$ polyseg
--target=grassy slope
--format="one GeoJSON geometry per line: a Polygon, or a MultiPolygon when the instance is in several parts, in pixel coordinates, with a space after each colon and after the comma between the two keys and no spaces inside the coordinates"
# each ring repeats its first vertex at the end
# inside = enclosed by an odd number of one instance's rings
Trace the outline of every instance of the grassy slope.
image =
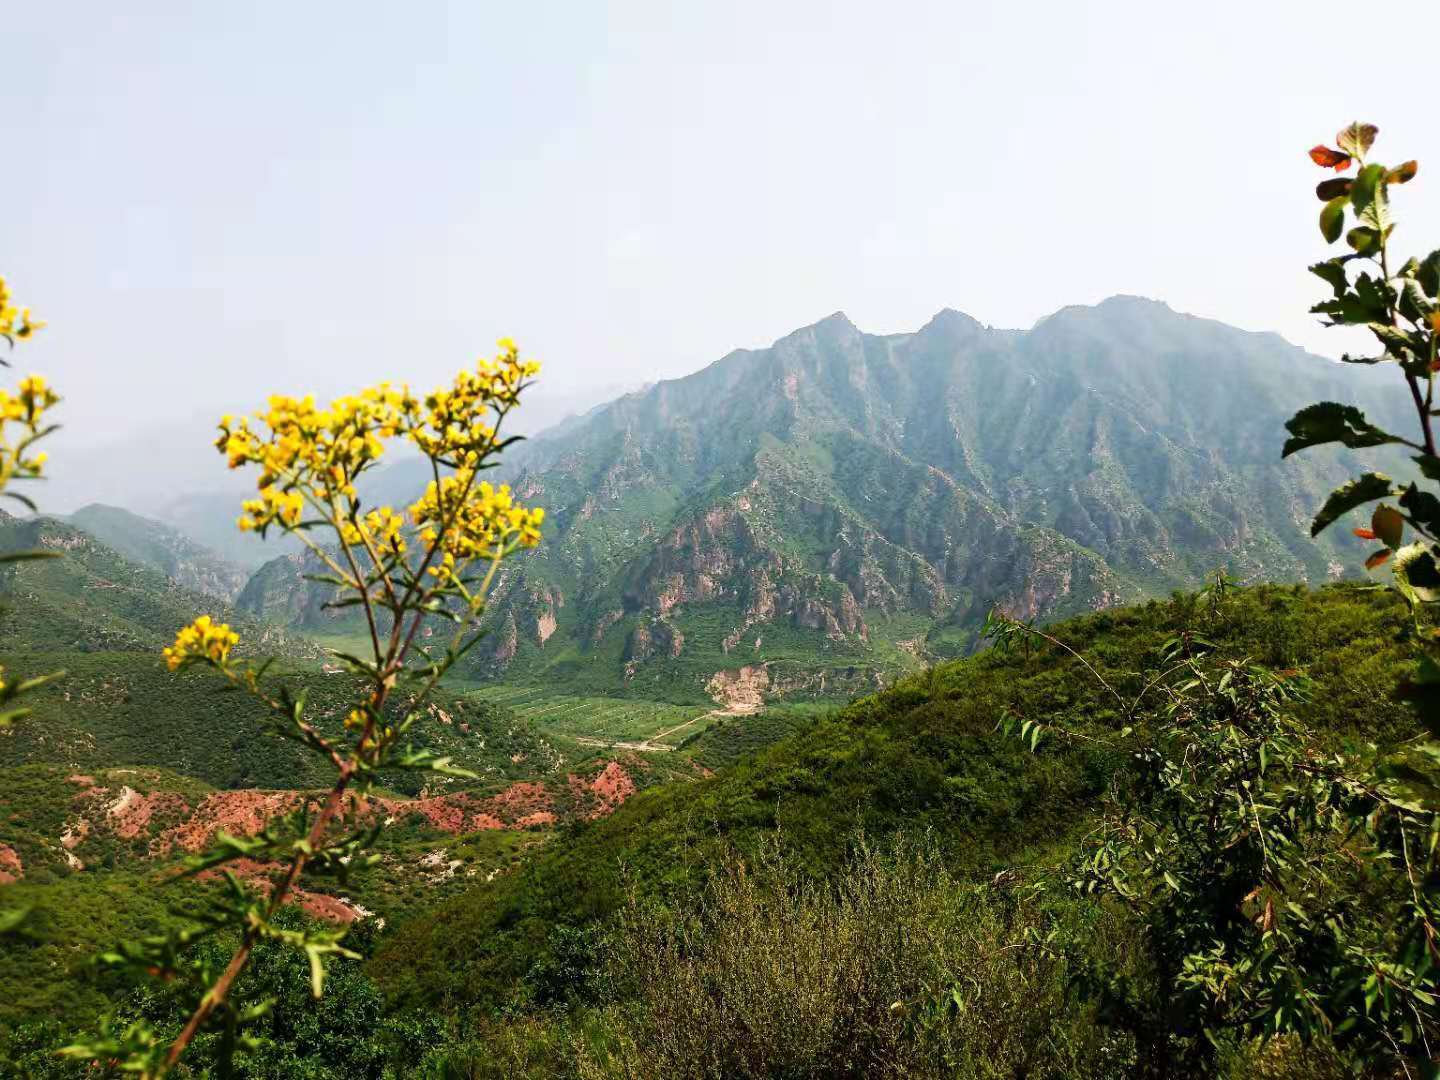
{"type": "MultiPolygon", "coordinates": [[[[375,974],[400,1003],[467,1007],[508,998],[537,960],[548,955],[556,927],[604,922],[631,891],[682,902],[726,851],[751,851],[776,832],[793,859],[821,876],[839,866],[857,829],[876,837],[898,829],[926,830],[960,867],[978,871],[1057,851],[1081,824],[1112,767],[1103,753],[1054,743],[1042,754],[1031,755],[993,730],[1006,709],[1079,726],[1117,724],[1116,712],[1074,659],[1046,650],[1006,657],[986,653],[906,680],[883,694],[866,698],[699,785],[653,789],[542,852],[519,872],[473,890],[392,936],[372,965],[375,974]]],[[[1189,599],[1159,602],[1072,620],[1054,631],[1085,654],[1122,693],[1137,693],[1162,644],[1182,628],[1199,626],[1222,647],[1274,666],[1304,668],[1317,684],[1304,718],[1338,740],[1391,739],[1406,729],[1406,713],[1389,695],[1405,658],[1402,611],[1387,594],[1358,588],[1259,587],[1233,596],[1220,618],[1207,623],[1189,599]]]]}
{"type": "MultiPolygon", "coordinates": [[[[107,653],[21,653],[4,656],[5,664],[20,672],[66,670],[67,678],[43,689],[29,703],[34,711],[25,723],[0,739],[0,767],[46,761],[82,770],[120,765],[158,765],[221,787],[308,787],[328,781],[329,774],[318,759],[297,744],[262,734],[263,707],[243,693],[228,692],[221,678],[197,670],[180,677],[168,672],[153,654],[107,653]]],[[[454,723],[422,723],[415,741],[456,758],[458,764],[494,779],[533,774],[535,760],[555,754],[546,739],[507,712],[474,699],[458,699],[443,693],[436,699],[454,723]],[[528,756],[518,765],[510,759],[517,753],[528,756]]],[[[292,690],[308,689],[314,717],[333,728],[353,699],[349,677],[306,674],[289,677],[292,690]]],[[[387,786],[412,794],[425,779],[419,773],[386,777],[387,786]]]]}

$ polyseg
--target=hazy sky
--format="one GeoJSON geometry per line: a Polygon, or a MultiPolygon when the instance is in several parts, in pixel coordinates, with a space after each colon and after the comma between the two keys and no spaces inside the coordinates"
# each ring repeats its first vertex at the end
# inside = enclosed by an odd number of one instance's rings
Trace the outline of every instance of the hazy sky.
{"type": "Polygon", "coordinates": [[[1368,17],[1351,1],[801,3],[142,3],[89,2],[7,5],[2,79],[7,152],[0,174],[0,270],[52,326],[19,364],[50,374],[65,394],[65,448],[137,435],[158,446],[157,424],[256,405],[272,388],[330,394],[387,376],[431,385],[508,333],[545,362],[550,389],[580,400],[698,368],[737,346],[758,346],[840,308],[870,331],[912,330],[947,305],[999,326],[1026,326],[1058,307],[1130,291],[1334,353],[1341,346],[1304,312],[1319,290],[1302,265],[1324,254],[1306,149],[1355,116],[1380,124],[1382,158],[1420,158],[1419,180],[1403,191],[1400,240],[1440,242],[1440,134],[1433,87],[1440,2],[1392,2],[1368,17]]]}

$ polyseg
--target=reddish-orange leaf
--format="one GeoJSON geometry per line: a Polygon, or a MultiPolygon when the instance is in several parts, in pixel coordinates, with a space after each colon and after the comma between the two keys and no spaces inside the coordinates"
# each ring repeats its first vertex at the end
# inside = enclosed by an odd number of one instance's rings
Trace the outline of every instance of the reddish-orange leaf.
{"type": "Polygon", "coordinates": [[[1347,170],[1353,159],[1350,155],[1323,145],[1317,145],[1309,151],[1310,158],[1318,165],[1322,167],[1333,168],[1338,172],[1347,170]]]}
{"type": "Polygon", "coordinates": [[[1379,550],[1367,558],[1365,562],[1365,568],[1368,570],[1373,569],[1385,563],[1391,557],[1391,552],[1388,548],[1379,550]]]}
{"type": "Polygon", "coordinates": [[[1374,540],[1378,538],[1373,529],[1362,527],[1358,527],[1353,530],[1354,535],[1362,539],[1369,540],[1374,540]]]}
{"type": "Polygon", "coordinates": [[[1418,171],[1418,161],[1412,160],[1402,164],[1389,172],[1386,177],[1387,182],[1403,184],[1414,178],[1418,171]]]}
{"type": "Polygon", "coordinates": [[[1397,549],[1401,546],[1405,520],[1402,514],[1394,508],[1382,504],[1373,512],[1370,526],[1378,538],[1390,549],[1397,549]]]}

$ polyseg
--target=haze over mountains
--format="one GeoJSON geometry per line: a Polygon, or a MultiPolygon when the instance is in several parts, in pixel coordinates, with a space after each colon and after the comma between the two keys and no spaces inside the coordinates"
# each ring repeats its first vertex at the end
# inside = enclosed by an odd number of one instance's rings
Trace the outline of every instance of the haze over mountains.
{"type": "MultiPolygon", "coordinates": [[[[1097,306],[1064,308],[1026,332],[990,329],[958,311],[944,310],[914,334],[870,335],[838,313],[760,350],[738,350],[693,375],[628,395],[523,443],[507,459],[505,474],[526,501],[547,507],[547,539],[540,551],[507,567],[489,612],[493,635],[480,660],[483,673],[523,681],[715,694],[845,693],[871,686],[899,670],[971,648],[984,615],[996,602],[1025,617],[1054,618],[1195,585],[1220,566],[1242,580],[1322,581],[1354,573],[1360,547],[1339,529],[1314,542],[1307,525],[1326,493],[1352,471],[1338,452],[1280,460],[1284,420],[1311,401],[1357,397],[1382,421],[1393,419],[1363,392],[1371,375],[1307,354],[1280,339],[1177,313],[1157,301],[1117,296],[1097,306]]],[[[302,567],[295,559],[266,567],[249,583],[240,607],[300,627],[326,624],[323,593],[296,599],[302,567]]],[[[381,478],[377,499],[400,501],[420,480],[401,465],[381,478]]]]}

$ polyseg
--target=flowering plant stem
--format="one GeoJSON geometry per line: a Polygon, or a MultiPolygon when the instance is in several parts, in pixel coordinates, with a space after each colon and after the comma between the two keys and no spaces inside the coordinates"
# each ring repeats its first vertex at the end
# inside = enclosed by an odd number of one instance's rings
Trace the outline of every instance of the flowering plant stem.
{"type": "Polygon", "coordinates": [[[121,1061],[125,1070],[156,1078],[171,1072],[207,1025],[224,1020],[223,1057],[247,1043],[236,1028],[261,1015],[270,1005],[236,1003],[237,984],[259,943],[272,939],[304,950],[310,959],[313,993],[322,994],[325,956],[355,956],[339,944],[344,933],[287,929],[275,921],[279,910],[296,895],[302,875],[317,864],[341,877],[375,860],[364,853],[378,829],[337,838],[335,825],[358,817],[382,768],[421,769],[452,777],[474,777],[424,749],[402,746],[441,679],[480,639],[486,598],[501,561],[539,542],[543,511],[517,505],[508,488],[479,480],[509,443],[499,432],[538,368],[506,340],[499,354],[422,399],[385,383],[318,410],[311,398],[271,397],[269,410],[253,420],[223,418],[216,445],[233,467],[258,467],[258,497],[245,502],[239,527],[265,536],[271,528],[295,536],[326,574],[310,577],[335,589],[334,607],[361,607],[370,649],[366,659],[330,650],[362,683],[345,724],[346,740],[333,739],[306,715],[305,695],[266,689],[267,666],[231,657],[240,635],[205,615],[181,630],[164,655],[172,671],[195,665],[210,667],[265,705],[275,732],[298,740],[331,763],[336,777],[321,803],[297,812],[292,835],[270,823],[251,839],[219,834],[211,850],[189,860],[188,873],[207,871],[243,857],[284,867],[264,897],[228,873],[229,896],[208,920],[208,932],[227,928],[238,932],[238,944],[217,976],[186,954],[197,933],[183,930],[151,943],[128,943],[107,961],[168,979],[187,974],[204,987],[182,1029],[167,1043],[140,1021],[124,1032],[65,1048],[69,1057],[121,1061]],[[381,459],[387,440],[409,440],[429,460],[432,480],[406,511],[364,507],[356,483],[381,459]],[[422,626],[439,619],[457,624],[442,657],[416,645],[422,626]],[[319,542],[314,533],[333,535],[333,546],[319,542]]]}

